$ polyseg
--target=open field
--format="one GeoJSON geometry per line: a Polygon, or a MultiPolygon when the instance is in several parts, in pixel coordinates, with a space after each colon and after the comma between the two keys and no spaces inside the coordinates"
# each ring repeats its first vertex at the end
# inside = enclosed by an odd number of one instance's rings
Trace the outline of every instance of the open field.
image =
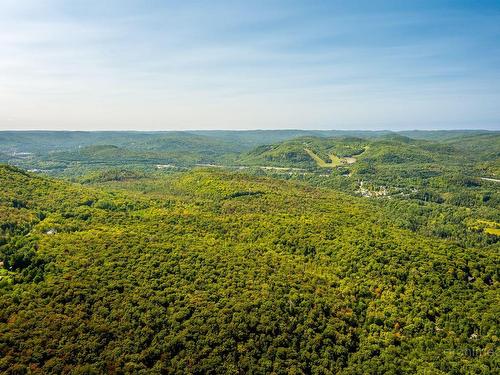
{"type": "Polygon", "coordinates": [[[334,154],[329,154],[330,160],[331,160],[329,163],[325,161],[311,150],[307,148],[304,148],[308,155],[316,162],[318,167],[325,168],[335,168],[344,165],[348,164],[352,164],[356,162],[356,158],[352,157],[340,157],[334,154]]]}

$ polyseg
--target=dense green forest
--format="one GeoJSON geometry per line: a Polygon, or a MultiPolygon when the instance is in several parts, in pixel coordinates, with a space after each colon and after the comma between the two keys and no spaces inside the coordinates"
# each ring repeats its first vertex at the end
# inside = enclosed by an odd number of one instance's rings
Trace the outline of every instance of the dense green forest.
{"type": "Polygon", "coordinates": [[[377,374],[488,374],[498,372],[500,297],[498,289],[500,248],[500,133],[476,131],[434,132],[309,132],[285,131],[161,133],[107,132],[0,132],[0,241],[0,374],[176,373],[377,374]]]}

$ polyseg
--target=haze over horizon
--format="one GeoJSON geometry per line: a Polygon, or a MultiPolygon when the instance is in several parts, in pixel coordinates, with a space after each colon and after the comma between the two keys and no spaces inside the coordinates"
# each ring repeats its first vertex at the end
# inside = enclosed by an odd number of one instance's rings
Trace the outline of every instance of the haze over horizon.
{"type": "Polygon", "coordinates": [[[338,1],[319,1],[312,4],[305,1],[185,1],[63,1],[5,0],[0,6],[0,130],[156,130],[335,129],[349,130],[478,129],[500,130],[500,3],[496,1],[423,1],[416,3],[392,1],[359,1],[355,4],[338,1]]]}

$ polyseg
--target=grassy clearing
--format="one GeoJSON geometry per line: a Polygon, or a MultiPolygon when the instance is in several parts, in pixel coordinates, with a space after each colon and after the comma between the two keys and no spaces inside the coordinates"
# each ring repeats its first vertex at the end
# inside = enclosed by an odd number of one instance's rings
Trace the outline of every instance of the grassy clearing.
{"type": "Polygon", "coordinates": [[[308,148],[304,148],[304,149],[312,159],[316,162],[318,166],[324,168],[330,167],[332,166],[328,163],[327,163],[321,158],[308,148]]]}
{"type": "Polygon", "coordinates": [[[352,157],[345,157],[344,159],[346,164],[352,164],[356,162],[356,158],[352,157]]]}
{"type": "Polygon", "coordinates": [[[498,236],[500,236],[500,229],[498,228],[493,228],[487,227],[489,228],[485,228],[484,231],[485,233],[492,234],[498,236]]]}
{"type": "Polygon", "coordinates": [[[312,159],[316,162],[319,167],[324,168],[333,168],[341,166],[347,164],[352,164],[357,161],[356,160],[356,159],[352,157],[347,157],[343,158],[336,156],[338,155],[330,154],[329,156],[331,160],[330,164],[326,162],[320,157],[311,150],[307,148],[304,148],[304,149],[312,159]]]}
{"type": "Polygon", "coordinates": [[[492,221],[482,220],[478,220],[470,226],[471,228],[476,229],[482,229],[485,233],[492,234],[498,236],[500,236],[500,223],[499,223],[492,221]]]}
{"type": "Polygon", "coordinates": [[[494,222],[495,221],[478,220],[478,225],[479,223],[482,227],[483,225],[483,230],[485,233],[492,234],[498,236],[500,236],[500,223],[494,222]]]}

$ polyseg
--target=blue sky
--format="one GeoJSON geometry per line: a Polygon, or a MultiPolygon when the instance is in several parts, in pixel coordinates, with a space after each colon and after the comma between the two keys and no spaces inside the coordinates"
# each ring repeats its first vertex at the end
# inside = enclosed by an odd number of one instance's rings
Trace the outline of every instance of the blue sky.
{"type": "Polygon", "coordinates": [[[0,129],[143,130],[295,128],[314,129],[417,129],[472,128],[500,129],[500,1],[277,1],[112,1],[1,0],[0,8],[0,129]]]}

